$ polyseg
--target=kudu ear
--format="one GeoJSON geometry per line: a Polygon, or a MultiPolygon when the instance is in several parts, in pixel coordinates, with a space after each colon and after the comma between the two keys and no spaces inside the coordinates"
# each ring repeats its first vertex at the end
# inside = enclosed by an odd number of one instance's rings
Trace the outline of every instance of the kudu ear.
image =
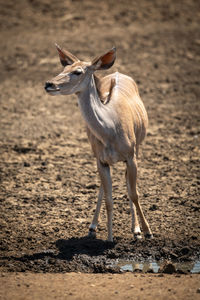
{"type": "Polygon", "coordinates": [[[59,54],[61,64],[65,67],[65,66],[73,64],[75,62],[79,61],[79,59],[68,51],[63,49],[61,49],[61,47],[59,45],[55,44],[57,50],[59,54]]]}
{"type": "Polygon", "coordinates": [[[101,56],[95,58],[92,62],[92,67],[96,70],[103,70],[108,69],[114,64],[116,57],[116,49],[114,46],[112,49],[105,54],[101,56]]]}

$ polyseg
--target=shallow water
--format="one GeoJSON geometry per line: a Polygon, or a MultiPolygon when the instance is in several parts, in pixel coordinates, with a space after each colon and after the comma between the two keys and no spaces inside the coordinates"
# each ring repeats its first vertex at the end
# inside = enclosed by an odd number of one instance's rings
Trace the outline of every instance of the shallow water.
{"type": "MultiPolygon", "coordinates": [[[[160,268],[164,263],[163,261],[161,262],[154,261],[150,262],[137,262],[123,261],[119,261],[117,265],[120,267],[121,271],[128,271],[133,272],[137,270],[139,270],[145,273],[146,272],[152,269],[153,273],[158,273],[160,268]]],[[[196,273],[200,273],[200,260],[196,260],[198,261],[190,262],[173,263],[173,264],[176,268],[176,270],[180,270],[184,272],[189,272],[194,274],[196,273]]]]}

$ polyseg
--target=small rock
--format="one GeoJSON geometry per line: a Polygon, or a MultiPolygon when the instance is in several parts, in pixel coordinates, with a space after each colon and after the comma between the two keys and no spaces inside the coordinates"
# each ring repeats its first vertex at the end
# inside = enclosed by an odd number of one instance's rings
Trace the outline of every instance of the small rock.
{"type": "Polygon", "coordinates": [[[176,273],[176,269],[175,265],[169,262],[167,262],[167,264],[166,262],[162,268],[161,269],[162,274],[163,273],[170,274],[176,273]]]}
{"type": "Polygon", "coordinates": [[[170,255],[171,259],[177,259],[178,257],[178,255],[176,253],[172,252],[170,252],[170,255]]]}
{"type": "Polygon", "coordinates": [[[54,227],[53,229],[55,232],[59,232],[59,228],[58,227],[54,227]]]}
{"type": "Polygon", "coordinates": [[[192,53],[188,51],[187,53],[186,51],[186,54],[187,58],[192,59],[190,60],[194,59],[194,57],[193,53],[192,53]]]}
{"type": "Polygon", "coordinates": [[[147,273],[154,273],[153,269],[152,268],[148,268],[146,272],[147,273]]]}
{"type": "Polygon", "coordinates": [[[142,270],[141,269],[137,269],[137,268],[133,271],[137,273],[142,273],[142,270]]]}
{"type": "Polygon", "coordinates": [[[177,269],[177,273],[180,274],[187,274],[188,272],[181,269],[177,269]]]}
{"type": "Polygon", "coordinates": [[[49,198],[48,196],[48,200],[53,201],[55,200],[55,197],[54,196],[50,196],[49,198]]]}
{"type": "Polygon", "coordinates": [[[56,181],[62,181],[61,175],[59,173],[56,178],[56,181]]]}
{"type": "Polygon", "coordinates": [[[198,288],[196,292],[199,293],[200,293],[200,288],[198,288]]]}
{"type": "Polygon", "coordinates": [[[183,255],[187,255],[190,251],[191,250],[187,247],[183,247],[181,250],[181,254],[183,255]]]}
{"type": "Polygon", "coordinates": [[[158,206],[155,204],[153,204],[149,209],[149,210],[154,211],[158,209],[158,206]]]}
{"type": "Polygon", "coordinates": [[[87,184],[86,187],[86,189],[96,189],[97,187],[97,185],[95,184],[87,184]]]}

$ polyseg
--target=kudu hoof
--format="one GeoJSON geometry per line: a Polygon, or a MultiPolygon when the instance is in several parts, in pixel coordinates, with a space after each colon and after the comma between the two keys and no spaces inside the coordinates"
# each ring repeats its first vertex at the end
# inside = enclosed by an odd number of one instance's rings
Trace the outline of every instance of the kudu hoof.
{"type": "Polygon", "coordinates": [[[141,232],[136,232],[138,233],[134,233],[134,235],[133,235],[135,240],[141,240],[142,238],[141,232]]]}
{"type": "Polygon", "coordinates": [[[145,235],[145,239],[150,239],[148,240],[153,239],[153,234],[147,233],[145,235]]]}
{"type": "Polygon", "coordinates": [[[88,236],[89,238],[94,239],[96,238],[96,231],[93,229],[89,229],[88,236]]]}

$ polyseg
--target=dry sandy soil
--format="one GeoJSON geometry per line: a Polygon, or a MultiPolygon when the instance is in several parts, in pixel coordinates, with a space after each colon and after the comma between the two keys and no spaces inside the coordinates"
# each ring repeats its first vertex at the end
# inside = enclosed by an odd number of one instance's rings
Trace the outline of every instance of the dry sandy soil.
{"type": "MultiPolygon", "coordinates": [[[[55,290],[59,289],[62,274],[37,275],[28,273],[27,277],[22,274],[15,275],[7,272],[40,272],[59,273],[72,272],[95,273],[116,272],[120,270],[112,264],[117,259],[142,260],[160,260],[193,261],[200,257],[200,221],[199,217],[200,203],[200,152],[199,148],[200,134],[200,32],[199,28],[200,8],[199,1],[193,0],[174,1],[170,0],[100,1],[87,0],[83,1],[11,0],[0,0],[1,7],[0,14],[1,37],[0,50],[1,55],[0,90],[0,199],[1,271],[5,273],[0,280],[14,289],[18,278],[24,282],[31,280],[44,282],[44,286],[53,280],[55,290]],[[117,164],[113,168],[114,227],[114,243],[106,243],[106,212],[103,204],[96,240],[89,240],[85,237],[94,211],[99,184],[95,161],[88,143],[83,121],[80,114],[75,96],[60,96],[52,97],[46,94],[43,88],[45,81],[58,74],[62,69],[54,46],[54,41],[63,46],[85,61],[102,53],[114,45],[118,48],[116,64],[107,73],[117,70],[133,77],[137,83],[149,116],[149,128],[145,143],[141,148],[139,160],[139,179],[138,183],[141,203],[154,235],[154,240],[134,241],[131,233],[130,210],[124,178],[124,164],[117,164]]],[[[152,289],[149,294],[153,297],[153,284],[164,284],[167,298],[169,276],[158,278],[153,275],[142,277],[118,274],[119,281],[131,280],[134,287],[139,284],[137,296],[143,299],[141,287],[146,278],[152,280],[152,289]]],[[[96,276],[87,274],[74,275],[64,274],[65,278],[71,278],[77,284],[88,281],[95,285],[100,281],[108,282],[107,275],[96,276]]],[[[194,284],[195,297],[199,296],[195,291],[198,275],[182,275],[180,280],[173,275],[184,294],[185,289],[194,284]]],[[[20,283],[19,296],[25,292],[24,285],[20,283]]],[[[83,299],[76,294],[77,299],[83,299]]]]}
{"type": "Polygon", "coordinates": [[[200,285],[199,283],[200,275],[164,275],[166,276],[160,275],[133,274],[129,273],[123,274],[83,274],[79,273],[53,274],[48,273],[44,274],[18,273],[17,274],[13,273],[12,274],[6,273],[1,279],[1,283],[4,288],[0,290],[0,299],[11,300],[15,299],[18,300],[59,299],[82,300],[103,300],[101,299],[110,300],[132,299],[143,300],[159,299],[166,300],[184,300],[189,299],[194,300],[198,300],[200,296],[200,285]]]}

